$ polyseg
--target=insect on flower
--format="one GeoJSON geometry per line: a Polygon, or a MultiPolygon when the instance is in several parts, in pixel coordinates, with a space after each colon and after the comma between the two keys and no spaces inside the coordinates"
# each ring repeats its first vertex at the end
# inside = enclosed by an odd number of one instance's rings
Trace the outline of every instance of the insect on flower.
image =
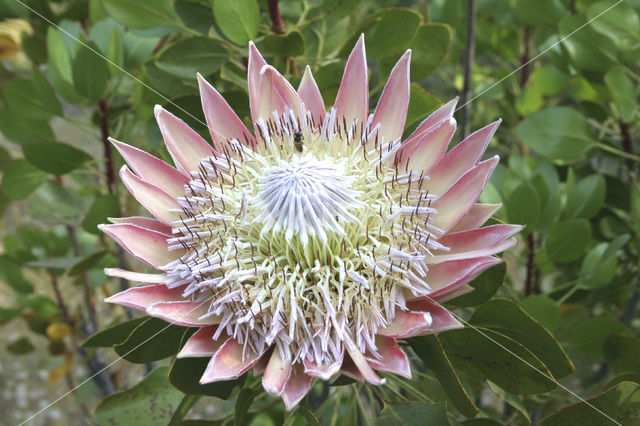
{"type": "Polygon", "coordinates": [[[237,378],[253,368],[268,393],[282,397],[289,410],[305,396],[316,379],[328,380],[340,373],[378,386],[385,382],[376,371],[411,377],[410,362],[396,339],[434,333],[463,326],[439,303],[471,290],[467,283],[486,269],[502,261],[494,256],[512,246],[520,225],[480,226],[501,206],[476,202],[499,159],[480,160],[500,121],[495,122],[470,135],[449,152],[447,147],[457,126],[453,116],[457,99],[446,103],[427,118],[405,141],[401,141],[410,94],[409,69],[411,54],[408,50],[396,64],[374,112],[370,113],[364,36],[360,38],[349,58],[334,106],[328,111],[308,66],[297,91],[249,43],[248,80],[253,132],[246,127],[215,88],[198,75],[202,103],[213,146],[164,108],[156,107],[155,116],[176,168],[130,145],[111,140],[128,163],[119,173],[126,187],[155,218],[121,217],[100,228],[137,258],[161,272],[155,275],[108,268],[105,273],[143,283],[106,299],[176,324],[200,328],[183,347],[177,357],[208,357],[210,361],[200,381],[204,383],[237,378]]]}

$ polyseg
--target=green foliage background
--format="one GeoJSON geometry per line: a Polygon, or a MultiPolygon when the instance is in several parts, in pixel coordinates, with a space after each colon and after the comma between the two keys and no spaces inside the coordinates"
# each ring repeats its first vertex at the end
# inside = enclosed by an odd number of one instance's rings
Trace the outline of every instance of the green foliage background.
{"type": "MultiPolygon", "coordinates": [[[[270,20],[270,2],[254,0],[0,0],[0,37],[9,17],[29,21],[33,31],[22,34],[18,53],[0,62],[0,211],[2,215],[0,253],[0,324],[28,331],[1,344],[16,358],[32,351],[48,352],[48,402],[67,391],[62,376],[73,382],[72,366],[84,366],[76,384],[95,374],[77,401],[79,415],[73,421],[90,423],[89,412],[97,406],[92,420],[99,424],[259,424],[418,424],[513,425],[612,424],[596,408],[624,425],[640,424],[640,342],[638,256],[640,232],[639,136],[640,0],[477,0],[470,103],[457,112],[458,138],[501,117],[503,122],[488,150],[503,157],[480,201],[505,203],[493,220],[526,224],[516,248],[503,255],[507,266],[495,266],[471,283],[478,289],[447,304],[475,327],[404,341],[415,365],[415,378],[410,381],[388,376],[388,384],[378,389],[341,377],[333,384],[317,384],[299,408],[287,414],[279,401],[260,391],[260,382],[251,373],[235,382],[199,386],[197,379],[207,360],[173,359],[190,330],[139,317],[100,301],[129,283],[105,278],[103,267],[123,267],[129,260],[95,228],[108,217],[141,213],[114,175],[122,161],[104,140],[108,134],[170,161],[153,118],[153,104],[161,104],[206,135],[195,75],[198,71],[211,81],[246,122],[250,119],[245,75],[248,40],[254,40],[267,59],[296,85],[308,63],[329,106],[335,97],[348,53],[361,33],[366,36],[372,102],[378,98],[392,66],[406,48],[413,48],[411,97],[407,133],[444,101],[463,93],[469,0],[285,0],[278,2],[284,26],[270,20]],[[185,420],[196,403],[216,406],[212,421],[185,420]],[[101,371],[118,354],[127,359],[101,371]],[[470,109],[470,121],[465,122],[464,109],[470,109]],[[162,334],[135,348],[160,330],[162,334]]],[[[24,421],[29,413],[19,412],[12,421],[24,421]]]]}

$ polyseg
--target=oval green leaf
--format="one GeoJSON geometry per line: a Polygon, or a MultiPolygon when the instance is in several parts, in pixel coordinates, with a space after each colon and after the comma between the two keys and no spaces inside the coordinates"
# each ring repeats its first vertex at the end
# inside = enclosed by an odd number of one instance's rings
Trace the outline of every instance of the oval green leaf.
{"type": "Polygon", "coordinates": [[[46,142],[44,143],[36,143],[23,145],[23,153],[26,159],[33,165],[46,172],[56,175],[63,175],[79,167],[85,162],[91,158],[87,153],[67,144],[55,142],[46,142]]]}
{"type": "Polygon", "coordinates": [[[585,154],[595,143],[591,128],[586,118],[574,109],[567,107],[550,107],[536,112],[524,119],[516,128],[516,134],[524,143],[539,154],[555,159],[568,160],[573,160],[585,154]]]}
{"type": "Polygon", "coordinates": [[[580,258],[587,248],[591,237],[591,229],[588,221],[582,219],[556,223],[550,227],[544,245],[548,258],[554,262],[561,263],[571,262],[580,258]]]}
{"type": "Polygon", "coordinates": [[[5,171],[0,186],[0,190],[8,197],[12,199],[24,199],[37,189],[41,185],[47,180],[47,174],[34,166],[28,160],[20,159],[11,163],[5,171]]]}
{"type": "Polygon", "coordinates": [[[213,12],[216,22],[226,37],[234,43],[244,46],[258,34],[260,22],[260,12],[257,0],[217,0],[213,2],[213,12]]]}
{"type": "Polygon", "coordinates": [[[168,367],[162,366],[153,370],[139,383],[130,389],[110,395],[103,399],[97,407],[94,414],[94,420],[100,425],[126,424],[131,425],[152,425],[169,424],[174,410],[178,407],[184,395],[172,386],[167,379],[168,367]]]}

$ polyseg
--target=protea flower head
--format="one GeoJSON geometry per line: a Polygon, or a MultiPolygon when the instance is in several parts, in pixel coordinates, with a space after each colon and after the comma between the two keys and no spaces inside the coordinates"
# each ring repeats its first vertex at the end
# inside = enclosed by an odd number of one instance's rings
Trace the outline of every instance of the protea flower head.
{"type": "Polygon", "coordinates": [[[350,55],[334,106],[328,112],[308,66],[297,91],[273,67],[268,65],[253,44],[249,43],[248,84],[254,132],[249,131],[215,88],[198,75],[202,103],[213,146],[177,118],[157,105],[155,115],[176,168],[130,145],[111,140],[128,163],[119,173],[129,191],[156,219],[137,217],[118,218],[100,228],[138,259],[162,272],[154,275],[108,268],[107,274],[147,284],[118,293],[106,301],[138,309],[175,324],[199,328],[177,356],[211,358],[200,383],[235,379],[254,367],[268,393],[281,396],[289,410],[305,396],[315,379],[327,380],[339,373],[377,385],[385,383],[375,370],[411,378],[410,363],[396,339],[439,332],[462,326],[440,303],[472,289],[466,283],[501,260],[491,256],[512,246],[519,226],[507,225],[480,227],[500,206],[476,203],[499,159],[480,160],[500,121],[484,127],[447,152],[457,122],[452,118],[457,99],[448,102],[431,115],[403,142],[402,137],[410,94],[410,50],[395,65],[374,112],[370,114],[365,44],[362,36],[350,55]]]}

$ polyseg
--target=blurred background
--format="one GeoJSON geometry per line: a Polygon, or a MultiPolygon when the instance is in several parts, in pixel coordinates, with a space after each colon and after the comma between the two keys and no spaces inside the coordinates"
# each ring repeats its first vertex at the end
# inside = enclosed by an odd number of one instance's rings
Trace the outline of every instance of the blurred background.
{"type": "MultiPolygon", "coordinates": [[[[504,255],[507,269],[494,268],[477,279],[474,296],[450,302],[458,314],[472,321],[480,309],[509,319],[513,325],[475,322],[512,338],[550,374],[583,398],[595,397],[593,404],[627,424],[638,424],[640,369],[638,249],[640,241],[640,217],[638,88],[640,81],[640,1],[548,0],[69,0],[0,0],[0,411],[6,424],[20,424],[72,389],[76,389],[28,422],[33,425],[102,424],[188,424],[182,418],[232,421],[239,396],[188,398],[166,383],[168,416],[118,417],[107,402],[92,416],[104,396],[129,390],[151,371],[165,372],[153,388],[162,388],[180,337],[165,336],[144,355],[118,360],[135,335],[158,327],[121,308],[103,303],[104,298],[131,284],[105,277],[103,267],[145,269],[99,233],[96,226],[110,217],[144,215],[116,177],[122,160],[105,140],[109,135],[171,161],[153,117],[153,105],[162,104],[207,138],[195,74],[201,72],[250,126],[246,79],[247,43],[253,39],[265,57],[297,87],[306,64],[310,65],[328,108],[333,104],[347,56],[361,33],[365,34],[370,73],[370,105],[375,105],[393,65],[406,49],[412,48],[411,93],[406,135],[440,104],[460,95],[456,141],[501,117],[503,121],[487,152],[503,158],[480,201],[505,203],[494,219],[527,225],[514,249],[504,255]],[[517,304],[508,316],[499,306],[505,298],[517,304]],[[87,343],[89,335],[107,329],[87,343]]],[[[534,371],[501,365],[500,347],[491,347],[496,365],[478,358],[488,343],[469,341],[466,350],[443,338],[444,350],[460,376],[449,386],[427,361],[415,382],[395,383],[394,402],[420,401],[439,407],[437,424],[534,424],[546,417],[547,424],[565,424],[566,419],[611,424],[584,404],[562,409],[578,400],[534,371]]],[[[358,384],[316,390],[310,405],[321,424],[372,424],[390,421],[377,397],[358,384]]],[[[260,395],[243,421],[249,424],[314,423],[305,413],[287,414],[267,396],[260,395]]]]}

